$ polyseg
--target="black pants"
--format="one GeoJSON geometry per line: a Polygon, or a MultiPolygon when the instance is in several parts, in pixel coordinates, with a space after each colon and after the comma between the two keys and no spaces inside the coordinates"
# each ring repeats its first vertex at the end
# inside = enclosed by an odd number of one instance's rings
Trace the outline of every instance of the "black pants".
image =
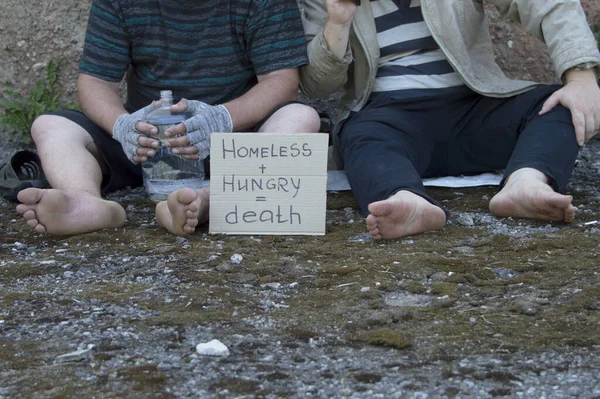
{"type": "Polygon", "coordinates": [[[559,105],[545,115],[538,115],[544,102],[560,85],[541,87],[510,98],[490,98],[471,92],[413,100],[398,100],[379,94],[362,110],[351,115],[341,131],[340,144],[344,160],[344,168],[353,192],[364,214],[368,214],[368,204],[388,197],[399,190],[407,190],[421,196],[437,206],[442,206],[427,195],[421,178],[476,174],[505,169],[502,183],[512,172],[525,167],[537,169],[548,176],[555,191],[563,192],[572,172],[579,149],[576,139],[570,111],[559,105]]]}

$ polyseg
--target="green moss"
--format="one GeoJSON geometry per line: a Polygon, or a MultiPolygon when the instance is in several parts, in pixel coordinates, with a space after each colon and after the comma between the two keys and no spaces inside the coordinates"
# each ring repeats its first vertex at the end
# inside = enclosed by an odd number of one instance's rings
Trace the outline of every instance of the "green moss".
{"type": "Polygon", "coordinates": [[[126,368],[119,370],[118,374],[135,383],[134,389],[139,390],[145,390],[149,388],[155,390],[157,385],[162,387],[167,381],[166,376],[161,372],[157,370],[157,363],[150,363],[152,364],[147,364],[126,368]]]}
{"type": "Polygon", "coordinates": [[[427,287],[426,287],[419,283],[415,281],[412,281],[402,287],[406,290],[411,293],[416,294],[425,294],[427,291],[427,287]]]}
{"type": "Polygon", "coordinates": [[[6,363],[7,367],[14,370],[23,370],[43,365],[44,362],[36,355],[40,353],[38,343],[23,341],[14,341],[0,337],[0,363],[6,363]]]}
{"type": "Polygon", "coordinates": [[[456,284],[443,282],[445,283],[435,283],[431,285],[431,293],[434,295],[439,296],[458,297],[458,288],[456,284]]]}
{"type": "Polygon", "coordinates": [[[584,287],[582,290],[571,297],[567,303],[568,308],[574,312],[587,310],[594,311],[600,310],[600,287],[588,286],[590,287],[584,287]]]}
{"type": "Polygon", "coordinates": [[[352,274],[358,271],[360,269],[357,267],[349,267],[346,266],[342,267],[329,267],[323,268],[319,273],[331,275],[344,276],[352,274]]]}
{"type": "Polygon", "coordinates": [[[397,331],[389,328],[384,328],[376,330],[361,332],[353,336],[354,340],[378,346],[391,347],[397,349],[404,349],[412,346],[412,338],[397,331]]]}
{"type": "Polygon", "coordinates": [[[260,384],[258,381],[246,380],[238,378],[227,378],[211,385],[210,390],[214,392],[219,392],[225,390],[232,394],[242,395],[247,394],[257,394],[260,390],[260,384]]]}
{"type": "Polygon", "coordinates": [[[87,290],[80,293],[79,297],[85,300],[98,299],[104,302],[123,303],[129,303],[132,298],[147,290],[150,286],[143,284],[116,284],[110,283],[102,285],[92,286],[87,290]]]}

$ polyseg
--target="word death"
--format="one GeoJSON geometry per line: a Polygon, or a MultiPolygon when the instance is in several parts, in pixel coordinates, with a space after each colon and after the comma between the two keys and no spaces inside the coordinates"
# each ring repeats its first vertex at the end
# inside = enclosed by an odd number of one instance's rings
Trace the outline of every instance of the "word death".
{"type": "Polygon", "coordinates": [[[292,204],[289,207],[289,213],[280,206],[277,206],[277,210],[269,210],[269,209],[258,212],[250,210],[242,213],[241,216],[237,205],[235,205],[234,210],[226,214],[225,219],[226,223],[233,225],[240,223],[240,218],[243,223],[258,223],[256,222],[271,224],[279,224],[277,225],[286,224],[293,225],[295,219],[298,225],[302,224],[300,213],[294,212],[292,204]]]}

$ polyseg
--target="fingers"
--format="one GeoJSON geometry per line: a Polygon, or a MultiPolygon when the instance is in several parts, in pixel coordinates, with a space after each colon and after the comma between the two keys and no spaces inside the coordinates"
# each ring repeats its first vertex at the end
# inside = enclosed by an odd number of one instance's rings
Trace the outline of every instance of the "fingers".
{"type": "Polygon", "coordinates": [[[579,146],[583,146],[585,141],[586,135],[586,126],[585,115],[581,111],[575,110],[571,110],[572,116],[572,121],[575,129],[576,139],[579,146]]]}
{"type": "Polygon", "coordinates": [[[172,149],[172,152],[176,154],[185,155],[197,155],[199,151],[198,150],[195,146],[188,146],[184,147],[177,147],[172,149]]]}
{"type": "Polygon", "coordinates": [[[188,109],[188,103],[186,99],[181,99],[179,102],[171,106],[171,110],[174,112],[179,112],[177,113],[184,112],[188,109]]]}
{"type": "Polygon", "coordinates": [[[158,129],[153,125],[143,121],[139,121],[135,124],[134,128],[141,133],[152,135],[154,135],[158,134],[158,129]]]}
{"type": "Polygon", "coordinates": [[[138,135],[137,143],[140,147],[157,148],[160,146],[160,142],[157,140],[153,138],[142,135],[140,135],[139,137],[138,135]]]}
{"type": "Polygon", "coordinates": [[[167,140],[164,142],[165,146],[170,147],[185,147],[190,145],[191,144],[190,139],[187,134],[182,136],[178,137],[167,140]]]}
{"type": "Polygon", "coordinates": [[[168,137],[176,137],[184,134],[187,133],[187,129],[185,125],[182,123],[180,123],[176,125],[172,127],[171,127],[165,131],[165,136],[168,137]]]}
{"type": "Polygon", "coordinates": [[[546,113],[555,107],[560,103],[560,92],[556,91],[558,92],[553,93],[545,102],[540,112],[539,111],[539,115],[542,115],[546,113]]]}

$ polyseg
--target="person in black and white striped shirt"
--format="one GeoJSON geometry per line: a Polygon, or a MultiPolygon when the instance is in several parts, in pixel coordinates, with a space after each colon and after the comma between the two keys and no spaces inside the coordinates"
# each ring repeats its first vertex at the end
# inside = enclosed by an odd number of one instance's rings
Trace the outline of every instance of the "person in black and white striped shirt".
{"type": "Polygon", "coordinates": [[[593,69],[600,65],[600,52],[578,0],[489,0],[485,2],[497,7],[501,15],[521,22],[528,31],[546,42],[558,76],[563,79],[564,86],[507,78],[496,62],[483,0],[301,0],[310,64],[301,67],[300,87],[310,97],[325,97],[341,89],[344,93],[333,132],[334,151],[338,165],[344,168],[354,195],[366,217],[367,228],[375,239],[388,239],[442,229],[448,216],[445,208],[426,193],[422,178],[474,174],[505,169],[501,189],[490,201],[489,210],[498,217],[521,217],[570,223],[574,220],[575,212],[571,196],[564,194],[580,146],[596,134],[600,125],[600,91],[593,69]]]}

